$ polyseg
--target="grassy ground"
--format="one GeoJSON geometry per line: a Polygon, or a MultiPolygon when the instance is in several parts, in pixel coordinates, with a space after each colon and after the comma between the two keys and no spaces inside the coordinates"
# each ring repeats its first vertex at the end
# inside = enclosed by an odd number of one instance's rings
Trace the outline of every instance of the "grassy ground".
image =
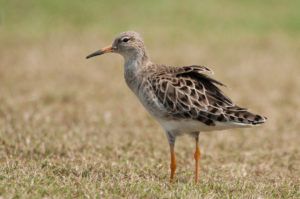
{"type": "Polygon", "coordinates": [[[134,2],[112,1],[108,4],[101,1],[91,1],[84,3],[80,1],[0,1],[0,198],[97,198],[300,198],[300,152],[299,148],[300,104],[300,66],[299,62],[300,44],[300,26],[299,1],[226,1],[192,1],[174,4],[171,0],[162,2],[134,2]],[[238,129],[220,132],[202,133],[200,137],[201,160],[200,185],[194,186],[194,143],[190,137],[180,137],[176,142],[177,170],[174,184],[169,184],[169,147],[162,128],[153,120],[126,86],[123,77],[123,59],[117,55],[106,55],[90,60],[83,59],[86,55],[110,43],[116,34],[127,29],[133,29],[142,32],[153,61],[173,65],[203,64],[214,70],[216,78],[230,87],[224,90],[235,102],[269,118],[268,122],[260,128],[238,129]]]}

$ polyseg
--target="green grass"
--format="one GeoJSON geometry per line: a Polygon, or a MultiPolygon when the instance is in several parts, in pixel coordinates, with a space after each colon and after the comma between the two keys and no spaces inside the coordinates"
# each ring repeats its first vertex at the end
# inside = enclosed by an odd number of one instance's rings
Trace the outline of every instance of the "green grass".
{"type": "Polygon", "coordinates": [[[201,198],[300,198],[299,108],[300,70],[299,60],[300,24],[299,1],[245,1],[192,1],[175,3],[171,0],[165,1],[70,1],[66,0],[22,1],[0,0],[0,190],[0,198],[201,198]],[[106,55],[87,61],[85,56],[97,49],[111,43],[117,32],[133,29],[142,33],[153,62],[175,65],[204,64],[215,71],[215,78],[229,86],[225,91],[239,105],[249,107],[251,111],[266,115],[269,119],[263,127],[248,129],[237,129],[221,132],[201,133],[200,138],[201,159],[200,182],[198,186],[194,186],[194,142],[188,137],[180,137],[176,144],[177,171],[174,183],[169,184],[169,147],[162,128],[150,117],[127,87],[123,79],[123,59],[117,55],[106,55]]]}
{"type": "Polygon", "coordinates": [[[64,0],[65,1],[53,0],[36,1],[32,0],[22,1],[1,0],[1,30],[9,33],[34,35],[45,34],[51,32],[55,32],[59,30],[67,32],[65,28],[76,28],[77,31],[86,31],[93,29],[106,33],[116,33],[127,29],[136,28],[145,32],[159,30],[174,34],[180,32],[184,29],[193,34],[198,34],[202,33],[211,34],[215,32],[226,35],[238,32],[258,34],[267,34],[275,32],[281,32],[289,34],[298,34],[300,30],[300,16],[298,10],[300,3],[296,0],[291,0],[283,2],[279,0],[265,1],[236,0],[224,1],[188,1],[175,3],[171,0],[163,1],[129,1],[125,2],[119,1],[95,1],[64,0]]]}

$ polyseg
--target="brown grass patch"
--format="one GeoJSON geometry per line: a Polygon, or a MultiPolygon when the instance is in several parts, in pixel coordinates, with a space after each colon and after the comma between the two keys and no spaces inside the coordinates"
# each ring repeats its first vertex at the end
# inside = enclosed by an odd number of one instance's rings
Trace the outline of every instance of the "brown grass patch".
{"type": "Polygon", "coordinates": [[[193,186],[194,165],[193,152],[193,141],[187,137],[182,137],[177,140],[176,147],[178,166],[174,184],[169,184],[169,149],[163,130],[146,112],[135,97],[126,86],[123,77],[123,59],[117,55],[107,55],[91,60],[83,59],[86,55],[110,42],[112,38],[105,38],[101,41],[90,33],[80,36],[54,36],[36,41],[23,41],[9,43],[0,49],[0,197],[51,197],[150,198],[270,198],[299,198],[300,155],[299,151],[300,85],[299,47],[292,41],[280,36],[265,38],[244,38],[235,42],[210,39],[206,42],[190,44],[178,44],[176,48],[166,45],[160,47],[159,42],[155,43],[148,49],[153,61],[173,65],[202,64],[207,65],[215,71],[215,77],[229,86],[225,91],[237,104],[248,107],[253,111],[267,116],[269,120],[266,124],[258,128],[206,133],[200,134],[201,163],[200,186],[193,186]]]}

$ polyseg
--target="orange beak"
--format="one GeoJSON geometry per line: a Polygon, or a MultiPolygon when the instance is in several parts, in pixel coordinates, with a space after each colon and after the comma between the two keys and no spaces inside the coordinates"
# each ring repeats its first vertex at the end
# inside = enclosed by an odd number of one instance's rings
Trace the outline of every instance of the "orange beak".
{"type": "Polygon", "coordinates": [[[106,53],[110,53],[113,52],[113,47],[112,46],[108,46],[106,47],[105,47],[87,56],[86,59],[96,56],[101,55],[106,53]]]}

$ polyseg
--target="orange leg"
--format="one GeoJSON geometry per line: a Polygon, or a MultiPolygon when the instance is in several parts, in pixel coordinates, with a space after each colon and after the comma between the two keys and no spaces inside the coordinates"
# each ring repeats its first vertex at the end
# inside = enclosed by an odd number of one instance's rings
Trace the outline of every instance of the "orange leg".
{"type": "Polygon", "coordinates": [[[195,167],[196,165],[195,172],[195,184],[198,184],[199,178],[199,168],[200,152],[198,143],[199,141],[198,136],[196,136],[196,151],[194,155],[195,161],[195,167]]]}
{"type": "Polygon", "coordinates": [[[170,146],[171,160],[170,168],[171,168],[170,182],[174,181],[173,180],[174,175],[176,168],[176,162],[175,157],[174,146],[170,146]]]}

